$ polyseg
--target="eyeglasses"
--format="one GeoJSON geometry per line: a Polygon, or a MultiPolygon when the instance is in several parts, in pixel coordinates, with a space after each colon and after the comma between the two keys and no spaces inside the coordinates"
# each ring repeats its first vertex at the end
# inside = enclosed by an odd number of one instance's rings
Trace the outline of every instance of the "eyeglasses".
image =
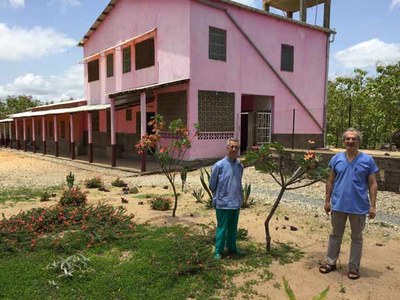
{"type": "Polygon", "coordinates": [[[358,138],[354,138],[348,137],[344,139],[346,140],[344,141],[352,141],[350,140],[354,141],[358,140],[358,138]]]}
{"type": "Polygon", "coordinates": [[[239,146],[233,145],[229,146],[230,149],[239,149],[239,146]]]}

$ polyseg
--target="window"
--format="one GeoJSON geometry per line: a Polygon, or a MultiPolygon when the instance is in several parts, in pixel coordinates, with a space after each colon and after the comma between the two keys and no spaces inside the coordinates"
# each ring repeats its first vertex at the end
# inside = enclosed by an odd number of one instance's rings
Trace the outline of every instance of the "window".
{"type": "Polygon", "coordinates": [[[66,122],[62,121],[60,123],[60,135],[62,139],[65,139],[66,134],[65,133],[65,123],[66,122]]]}
{"type": "Polygon", "coordinates": [[[107,76],[108,77],[113,77],[114,75],[114,63],[113,54],[111,53],[106,56],[107,68],[107,72],[106,70],[107,76]]]}
{"type": "Polygon", "coordinates": [[[294,47],[289,45],[283,44],[282,43],[281,50],[281,71],[284,71],[293,72],[294,60],[294,47]]]}
{"type": "Polygon", "coordinates": [[[123,48],[123,73],[127,73],[131,71],[131,47],[129,46],[130,47],[123,48]]]}
{"type": "Polygon", "coordinates": [[[91,82],[99,80],[99,60],[98,59],[88,62],[88,82],[91,82]]]}
{"type": "Polygon", "coordinates": [[[155,38],[152,38],[145,40],[136,44],[135,47],[135,69],[137,70],[145,68],[152,66],[154,66],[155,60],[154,39],[155,38]]]}
{"type": "Polygon", "coordinates": [[[125,113],[126,111],[126,121],[132,121],[132,109],[126,109],[125,113]]]}
{"type": "Polygon", "coordinates": [[[164,120],[167,124],[174,120],[180,118],[186,125],[187,121],[187,95],[186,91],[177,91],[179,92],[160,93],[157,97],[157,113],[163,116],[164,120]]]}
{"type": "Polygon", "coordinates": [[[213,27],[209,27],[209,59],[224,61],[226,61],[226,30],[221,29],[213,27]]]}

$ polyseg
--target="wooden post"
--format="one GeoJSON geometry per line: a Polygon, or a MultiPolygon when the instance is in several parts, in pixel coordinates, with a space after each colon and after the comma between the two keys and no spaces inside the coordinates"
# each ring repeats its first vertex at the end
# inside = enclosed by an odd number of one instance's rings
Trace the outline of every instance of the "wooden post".
{"type": "Polygon", "coordinates": [[[324,7],[324,14],[323,27],[328,28],[329,30],[330,26],[330,16],[331,0],[325,0],[324,7]]]}

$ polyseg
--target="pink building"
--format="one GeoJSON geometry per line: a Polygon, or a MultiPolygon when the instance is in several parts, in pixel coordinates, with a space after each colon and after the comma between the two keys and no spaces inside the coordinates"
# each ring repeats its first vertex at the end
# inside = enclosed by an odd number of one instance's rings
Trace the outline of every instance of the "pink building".
{"type": "Polygon", "coordinates": [[[324,3],[324,27],[306,24],[307,7],[304,0],[264,0],[264,10],[259,10],[227,0],[112,0],[79,43],[83,47],[85,68],[84,77],[86,103],[80,108],[69,108],[66,113],[80,116],[71,121],[69,129],[76,123],[73,140],[87,149],[91,156],[102,155],[107,148],[114,166],[117,157],[129,158],[135,155],[134,145],[146,131],[146,122],[156,113],[162,114],[167,122],[181,117],[193,132],[193,123],[200,123],[200,135],[194,139],[187,160],[217,158],[224,155],[226,139],[237,136],[241,141],[242,152],[249,147],[276,140],[288,147],[306,148],[308,139],[314,140],[317,146],[323,146],[329,49],[329,38],[332,32],[329,28],[330,0],[311,1],[313,5],[324,3]],[[285,10],[287,17],[278,16],[268,11],[270,6],[285,10]],[[291,18],[295,11],[300,11],[300,22],[291,18]]]}

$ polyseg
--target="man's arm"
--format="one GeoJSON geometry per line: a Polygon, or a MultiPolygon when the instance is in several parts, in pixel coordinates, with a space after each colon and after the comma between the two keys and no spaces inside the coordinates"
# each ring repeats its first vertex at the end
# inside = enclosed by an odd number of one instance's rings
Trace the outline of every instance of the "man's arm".
{"type": "Polygon", "coordinates": [[[214,193],[216,191],[218,183],[218,166],[216,165],[215,164],[212,168],[210,179],[209,186],[210,190],[214,193]]]}
{"type": "Polygon", "coordinates": [[[375,174],[372,174],[368,176],[368,181],[369,193],[370,203],[369,218],[374,219],[376,215],[376,204],[377,192],[378,186],[375,174]]]}
{"type": "Polygon", "coordinates": [[[331,196],[333,189],[334,182],[335,178],[335,174],[333,170],[331,169],[330,171],[328,180],[326,184],[326,194],[324,208],[325,212],[329,215],[329,214],[331,210],[331,201],[330,203],[331,196]]]}

